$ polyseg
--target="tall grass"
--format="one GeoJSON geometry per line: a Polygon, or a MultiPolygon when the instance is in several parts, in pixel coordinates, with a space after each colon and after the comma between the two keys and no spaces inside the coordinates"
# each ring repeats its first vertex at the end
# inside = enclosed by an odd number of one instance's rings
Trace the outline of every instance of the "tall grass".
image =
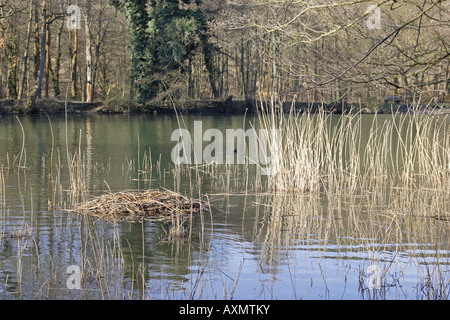
{"type": "Polygon", "coordinates": [[[446,116],[436,117],[417,113],[405,114],[392,113],[387,119],[385,115],[375,115],[372,122],[368,127],[363,125],[363,116],[360,112],[338,115],[333,115],[322,110],[314,114],[307,112],[301,113],[292,109],[288,114],[272,106],[268,108],[263,106],[259,110],[259,121],[264,128],[276,128],[280,130],[279,153],[271,156],[278,160],[279,170],[268,178],[269,191],[295,192],[302,193],[326,191],[352,193],[373,190],[380,187],[387,188],[399,187],[404,188],[428,188],[448,191],[450,179],[450,119],[446,116]],[[369,133],[369,138],[363,141],[363,130],[369,133]]]}
{"type": "MultiPolygon", "coordinates": [[[[324,250],[328,255],[327,243],[340,247],[357,243],[363,252],[380,253],[380,258],[367,261],[381,267],[381,284],[378,290],[372,291],[366,287],[368,275],[362,269],[360,287],[362,298],[383,299],[389,296],[391,287],[402,288],[403,268],[411,264],[417,264],[419,282],[416,288],[415,298],[438,299],[448,299],[450,284],[446,269],[448,246],[447,232],[441,230],[450,219],[450,120],[448,116],[413,112],[409,114],[392,113],[388,115],[375,115],[370,123],[359,111],[340,115],[333,115],[322,110],[317,113],[290,111],[286,113],[273,106],[260,105],[259,120],[262,127],[280,129],[280,139],[271,143],[279,143],[279,152],[271,157],[277,157],[279,170],[267,178],[267,189],[276,196],[270,199],[268,230],[264,239],[265,247],[264,256],[270,266],[280,259],[280,252],[275,248],[287,246],[298,238],[297,234],[304,229],[311,233],[317,230],[318,238],[325,241],[324,250]],[[413,252],[412,256],[405,261],[386,261],[383,255],[393,245],[405,247],[399,250],[413,252]],[[421,262],[423,252],[415,247],[415,243],[432,243],[435,250],[431,257],[424,256],[421,262]],[[329,206],[324,213],[320,205],[326,198],[329,206]],[[423,235],[431,235],[430,239],[418,239],[423,235]],[[347,227],[338,221],[344,217],[347,227]],[[342,234],[342,230],[349,230],[351,234],[342,234]],[[346,215],[342,215],[342,208],[346,215]]],[[[398,297],[406,298],[412,294],[404,288],[397,292],[398,297]]]]}

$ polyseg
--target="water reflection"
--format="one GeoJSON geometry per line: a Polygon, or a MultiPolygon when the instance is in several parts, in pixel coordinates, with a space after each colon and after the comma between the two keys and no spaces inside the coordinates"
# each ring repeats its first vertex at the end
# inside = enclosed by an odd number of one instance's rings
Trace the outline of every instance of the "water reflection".
{"type": "MultiPolygon", "coordinates": [[[[175,143],[170,140],[171,133],[180,126],[177,118],[169,115],[129,116],[72,116],[66,120],[63,116],[20,117],[20,122],[24,130],[24,137],[17,118],[0,117],[0,238],[0,299],[49,299],[62,298],[85,299],[181,299],[194,298],[277,299],[445,298],[449,291],[449,231],[447,217],[450,210],[447,190],[418,189],[414,190],[371,188],[370,192],[291,194],[278,195],[261,193],[264,179],[255,175],[256,167],[218,166],[176,169],[170,161],[170,152],[175,143]],[[162,187],[195,196],[207,195],[212,209],[186,220],[189,240],[167,241],[170,223],[160,222],[131,223],[99,221],[91,217],[68,214],[62,209],[70,204],[72,186],[87,199],[106,192],[162,187]],[[66,285],[67,269],[71,264],[82,267],[82,290],[69,290],[66,285]],[[374,289],[369,280],[376,280],[374,289]],[[21,146],[25,136],[25,150],[21,146]]],[[[184,118],[185,127],[192,129],[194,120],[202,120],[204,128],[248,128],[256,119],[238,116],[218,117],[189,116],[184,118]]],[[[368,117],[362,125],[374,121],[368,117]]],[[[361,141],[368,141],[369,133],[361,141]]]]}

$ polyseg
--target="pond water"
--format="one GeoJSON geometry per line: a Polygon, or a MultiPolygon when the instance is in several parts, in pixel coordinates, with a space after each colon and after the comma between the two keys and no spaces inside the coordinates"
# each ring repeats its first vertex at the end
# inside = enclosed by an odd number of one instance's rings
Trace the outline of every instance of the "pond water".
{"type": "MultiPolygon", "coordinates": [[[[259,176],[255,166],[219,165],[209,169],[200,165],[179,171],[175,170],[171,153],[177,142],[171,139],[172,133],[182,124],[194,133],[194,121],[201,121],[203,131],[213,127],[224,133],[229,129],[257,126],[256,119],[239,115],[223,116],[127,115],[72,115],[67,117],[54,116],[0,116],[0,299],[318,299],[447,299],[450,293],[449,240],[449,221],[422,213],[438,207],[441,212],[449,214],[448,192],[420,189],[404,192],[388,190],[370,194],[336,194],[328,192],[297,194],[271,194],[263,191],[264,177],[259,176]],[[66,212],[74,200],[89,200],[106,192],[163,188],[176,191],[192,197],[202,197],[210,201],[211,209],[186,218],[183,224],[187,235],[181,239],[168,239],[171,222],[112,222],[66,212]],[[75,175],[68,169],[77,162],[75,175]],[[69,197],[73,189],[78,190],[74,198],[69,197]]],[[[362,129],[373,122],[373,115],[363,115],[362,129]]]]}

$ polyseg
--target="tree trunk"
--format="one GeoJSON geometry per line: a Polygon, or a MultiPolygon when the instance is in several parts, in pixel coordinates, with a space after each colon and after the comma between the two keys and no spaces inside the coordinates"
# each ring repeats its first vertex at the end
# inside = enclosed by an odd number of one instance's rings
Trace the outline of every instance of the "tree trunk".
{"type": "Polygon", "coordinates": [[[31,33],[33,14],[33,1],[35,0],[30,0],[30,4],[29,5],[30,9],[29,14],[29,21],[27,29],[27,33],[26,44],[22,61],[22,69],[21,82],[19,87],[18,98],[21,99],[23,98],[23,94],[25,82],[27,71],[27,64],[29,52],[29,48],[31,33]]]}
{"type": "Polygon", "coordinates": [[[89,7],[85,16],[85,21],[86,43],[86,102],[92,102],[92,75],[93,71],[92,66],[92,58],[91,37],[89,19],[89,11],[89,7]]]}
{"type": "Polygon", "coordinates": [[[27,105],[27,110],[31,110],[35,105],[36,100],[40,94],[42,86],[43,77],[44,77],[46,57],[46,36],[45,32],[47,23],[46,16],[45,4],[45,0],[43,2],[43,11],[42,16],[43,14],[42,25],[42,33],[40,47],[41,57],[39,66],[36,86],[34,90],[30,96],[27,105]]]}
{"type": "Polygon", "coordinates": [[[245,63],[244,65],[245,58],[245,54],[244,41],[245,40],[241,39],[240,54],[240,73],[242,80],[242,85],[243,93],[246,100],[248,97],[248,79],[246,76],[247,74],[245,70],[245,63]]]}
{"type": "Polygon", "coordinates": [[[189,57],[188,61],[188,65],[187,69],[188,73],[188,82],[187,87],[188,98],[190,98],[190,100],[193,96],[193,92],[194,88],[193,87],[192,70],[192,57],[189,57]]]}
{"type": "MultiPolygon", "coordinates": [[[[41,55],[40,52],[40,44],[41,40],[40,33],[39,9],[39,5],[37,1],[36,0],[34,3],[34,76],[35,84],[37,84],[40,64],[41,55]]],[[[38,92],[38,96],[40,97],[41,92],[38,92]]]]}
{"type": "Polygon", "coordinates": [[[17,73],[16,68],[15,57],[14,56],[7,58],[8,62],[7,83],[7,99],[17,99],[17,73]]]}
{"type": "MultiPolygon", "coordinates": [[[[46,19],[45,28],[45,40],[46,38],[45,47],[46,54],[45,59],[45,80],[46,78],[45,85],[45,97],[48,98],[49,96],[50,71],[51,66],[50,47],[51,42],[50,25],[50,15],[47,15],[46,19]]],[[[51,1],[47,0],[45,2],[45,9],[46,9],[48,13],[50,9],[50,2],[51,1]]]]}
{"type": "Polygon", "coordinates": [[[76,99],[77,95],[77,64],[78,42],[78,30],[79,29],[75,28],[74,29],[69,31],[69,41],[70,45],[71,61],[71,89],[72,99],[76,99]],[[73,49],[72,46],[72,33],[73,35],[73,49]]]}
{"type": "Polygon", "coordinates": [[[272,33],[272,43],[273,49],[272,47],[273,52],[272,63],[272,74],[273,78],[272,89],[272,93],[275,104],[278,104],[278,99],[279,95],[280,87],[279,68],[278,67],[280,51],[279,48],[279,38],[276,31],[272,33]]]}
{"type": "Polygon", "coordinates": [[[219,97],[219,93],[218,91],[215,83],[216,79],[215,74],[216,74],[213,62],[213,56],[210,44],[207,41],[207,39],[202,39],[203,41],[203,51],[205,63],[206,68],[208,72],[209,80],[213,95],[214,99],[219,97]]]}
{"type": "Polygon", "coordinates": [[[447,81],[444,81],[443,86],[442,98],[441,102],[445,102],[445,98],[447,97],[448,99],[449,95],[449,91],[450,77],[449,78],[450,73],[449,72],[450,68],[450,64],[447,64],[447,66],[444,79],[447,79],[447,81]]]}
{"type": "Polygon", "coordinates": [[[64,25],[62,22],[58,30],[56,41],[56,48],[55,65],[53,70],[52,71],[53,88],[54,92],[54,96],[56,97],[60,96],[61,92],[60,91],[60,86],[59,82],[60,78],[61,53],[61,37],[64,25]]]}

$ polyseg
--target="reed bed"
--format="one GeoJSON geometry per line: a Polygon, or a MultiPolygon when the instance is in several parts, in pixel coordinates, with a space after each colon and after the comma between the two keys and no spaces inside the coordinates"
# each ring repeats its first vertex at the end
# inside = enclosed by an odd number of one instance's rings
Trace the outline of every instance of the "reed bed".
{"type": "Polygon", "coordinates": [[[270,142],[279,144],[276,154],[272,155],[278,166],[277,172],[268,178],[268,191],[281,192],[311,193],[324,191],[328,192],[353,193],[398,187],[405,188],[426,188],[450,192],[450,119],[446,116],[437,116],[414,113],[408,114],[375,115],[371,124],[364,123],[362,114],[358,112],[340,115],[333,115],[322,110],[314,114],[308,112],[302,113],[292,110],[288,114],[273,107],[269,108],[260,107],[259,118],[261,127],[280,130],[279,140],[270,142]],[[363,130],[369,133],[369,138],[363,138],[363,130]]]}
{"type": "Polygon", "coordinates": [[[140,192],[121,192],[102,195],[92,200],[77,205],[71,212],[93,215],[103,219],[135,221],[152,220],[169,220],[175,217],[197,212],[206,206],[203,201],[192,199],[175,192],[169,191],[147,190],[140,192]]]}

